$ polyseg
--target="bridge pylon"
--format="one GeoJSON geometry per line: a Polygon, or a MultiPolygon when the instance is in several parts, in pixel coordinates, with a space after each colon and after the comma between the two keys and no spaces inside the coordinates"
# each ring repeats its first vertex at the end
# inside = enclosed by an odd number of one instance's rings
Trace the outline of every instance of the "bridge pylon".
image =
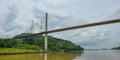
{"type": "Polygon", "coordinates": [[[46,31],[45,36],[45,42],[44,40],[45,44],[44,42],[44,48],[45,48],[44,52],[48,52],[48,37],[47,33],[48,23],[48,13],[46,13],[45,16],[45,33],[46,31]]]}

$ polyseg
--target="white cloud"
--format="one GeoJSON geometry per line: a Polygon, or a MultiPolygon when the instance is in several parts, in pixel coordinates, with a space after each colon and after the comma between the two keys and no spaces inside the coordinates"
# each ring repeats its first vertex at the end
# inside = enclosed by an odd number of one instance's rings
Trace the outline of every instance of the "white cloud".
{"type": "MultiPolygon", "coordinates": [[[[99,0],[61,0],[12,0],[8,2],[9,1],[4,0],[0,0],[0,35],[1,33],[0,37],[3,37],[4,35],[8,35],[8,37],[12,37],[17,34],[24,32],[30,28],[31,22],[33,19],[35,23],[34,25],[36,26],[34,31],[35,33],[40,31],[39,27],[39,20],[41,19],[43,20],[42,16],[46,15],[43,13],[48,12],[49,14],[49,30],[60,28],[83,24],[94,22],[102,21],[105,19],[119,18],[120,16],[119,17],[120,10],[119,12],[120,6],[119,0],[103,0],[105,1],[99,0]]],[[[118,44],[120,37],[119,39],[120,28],[117,27],[120,25],[120,24],[112,24],[114,25],[109,25],[97,27],[81,29],[68,31],[57,33],[49,34],[56,37],[65,39],[69,40],[86,48],[101,48],[108,47],[110,48],[114,46],[118,46],[120,44],[118,44]],[[116,41],[113,40],[115,39],[116,41]],[[113,38],[110,38],[111,37],[113,38]]],[[[42,22],[44,23],[44,21],[42,22]]],[[[44,26],[44,24],[42,25],[44,26]]]]}
{"type": "Polygon", "coordinates": [[[72,2],[74,0],[43,0],[44,2],[49,4],[56,5],[60,5],[58,4],[62,5],[60,4],[65,4],[69,2],[72,2]]]}

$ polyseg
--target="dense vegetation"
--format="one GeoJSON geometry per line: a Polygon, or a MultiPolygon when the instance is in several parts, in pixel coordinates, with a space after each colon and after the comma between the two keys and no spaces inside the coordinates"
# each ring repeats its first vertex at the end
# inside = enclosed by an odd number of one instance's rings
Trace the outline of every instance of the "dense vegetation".
{"type": "MultiPolygon", "coordinates": [[[[3,39],[1,37],[0,42],[0,48],[15,48],[19,49],[17,48],[22,49],[30,49],[39,51],[43,51],[44,49],[44,36],[40,35],[30,36],[29,37],[27,36],[26,38],[26,35],[31,35],[27,33],[23,33],[23,34],[18,35],[13,38],[9,38],[3,39]],[[18,38],[21,37],[23,38],[18,38]],[[23,37],[24,35],[25,37],[23,37]]],[[[48,50],[51,51],[63,51],[78,50],[83,50],[83,48],[78,45],[76,45],[73,43],[69,41],[57,38],[49,36],[48,37],[48,43],[49,41],[48,46],[48,50]]]]}
{"type": "Polygon", "coordinates": [[[0,51],[0,53],[16,53],[23,52],[21,53],[28,52],[38,52],[36,50],[26,49],[13,48],[1,48],[0,51]]]}
{"type": "Polygon", "coordinates": [[[114,50],[120,50],[120,47],[114,47],[116,48],[111,48],[114,50]]]}

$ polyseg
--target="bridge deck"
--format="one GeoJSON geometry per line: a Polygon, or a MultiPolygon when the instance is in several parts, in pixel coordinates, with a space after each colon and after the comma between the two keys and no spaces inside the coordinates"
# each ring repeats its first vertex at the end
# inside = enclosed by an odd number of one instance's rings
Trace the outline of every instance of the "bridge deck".
{"type": "MultiPolygon", "coordinates": [[[[115,20],[110,20],[99,22],[92,23],[81,25],[74,26],[65,28],[58,29],[47,31],[42,32],[34,34],[29,35],[29,36],[33,35],[37,35],[41,34],[50,33],[59,32],[69,30],[81,28],[85,28],[89,27],[102,25],[115,23],[119,23],[120,21],[120,19],[113,19],[115,20]]],[[[23,36],[26,37],[28,36],[23,36]]],[[[20,38],[21,38],[21,37],[20,36],[20,38]]]]}

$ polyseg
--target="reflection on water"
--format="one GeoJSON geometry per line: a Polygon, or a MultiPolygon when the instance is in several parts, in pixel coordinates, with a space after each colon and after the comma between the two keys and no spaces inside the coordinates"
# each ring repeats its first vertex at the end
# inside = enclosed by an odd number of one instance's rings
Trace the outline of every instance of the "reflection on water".
{"type": "Polygon", "coordinates": [[[44,60],[72,60],[77,56],[81,56],[81,55],[83,52],[76,53],[78,52],[74,53],[76,52],[72,53],[74,52],[71,52],[67,53],[45,53],[44,56],[44,60]]]}
{"type": "Polygon", "coordinates": [[[48,60],[47,57],[47,53],[45,53],[44,56],[44,60],[48,60]]]}
{"type": "Polygon", "coordinates": [[[75,52],[61,53],[45,53],[31,54],[27,54],[13,55],[0,55],[0,60],[120,60],[120,51],[116,51],[112,50],[114,51],[110,50],[97,50],[99,51],[95,50],[97,51],[84,51],[84,53],[82,52],[75,52]]]}
{"type": "Polygon", "coordinates": [[[72,53],[68,52],[70,53],[58,53],[48,54],[48,60],[72,60],[77,56],[81,56],[82,54],[82,52],[76,53],[78,52],[74,53],[76,52],[72,53]]]}
{"type": "Polygon", "coordinates": [[[71,52],[67,53],[61,52],[63,53],[45,53],[31,54],[27,54],[13,55],[0,55],[0,60],[72,60],[77,56],[79,56],[83,53],[78,52],[80,53],[77,53],[73,52],[75,53],[71,52]]]}
{"type": "Polygon", "coordinates": [[[83,54],[80,56],[75,56],[77,57],[73,60],[120,60],[120,52],[116,50],[98,50],[96,51],[85,51],[84,54],[83,54]]]}

